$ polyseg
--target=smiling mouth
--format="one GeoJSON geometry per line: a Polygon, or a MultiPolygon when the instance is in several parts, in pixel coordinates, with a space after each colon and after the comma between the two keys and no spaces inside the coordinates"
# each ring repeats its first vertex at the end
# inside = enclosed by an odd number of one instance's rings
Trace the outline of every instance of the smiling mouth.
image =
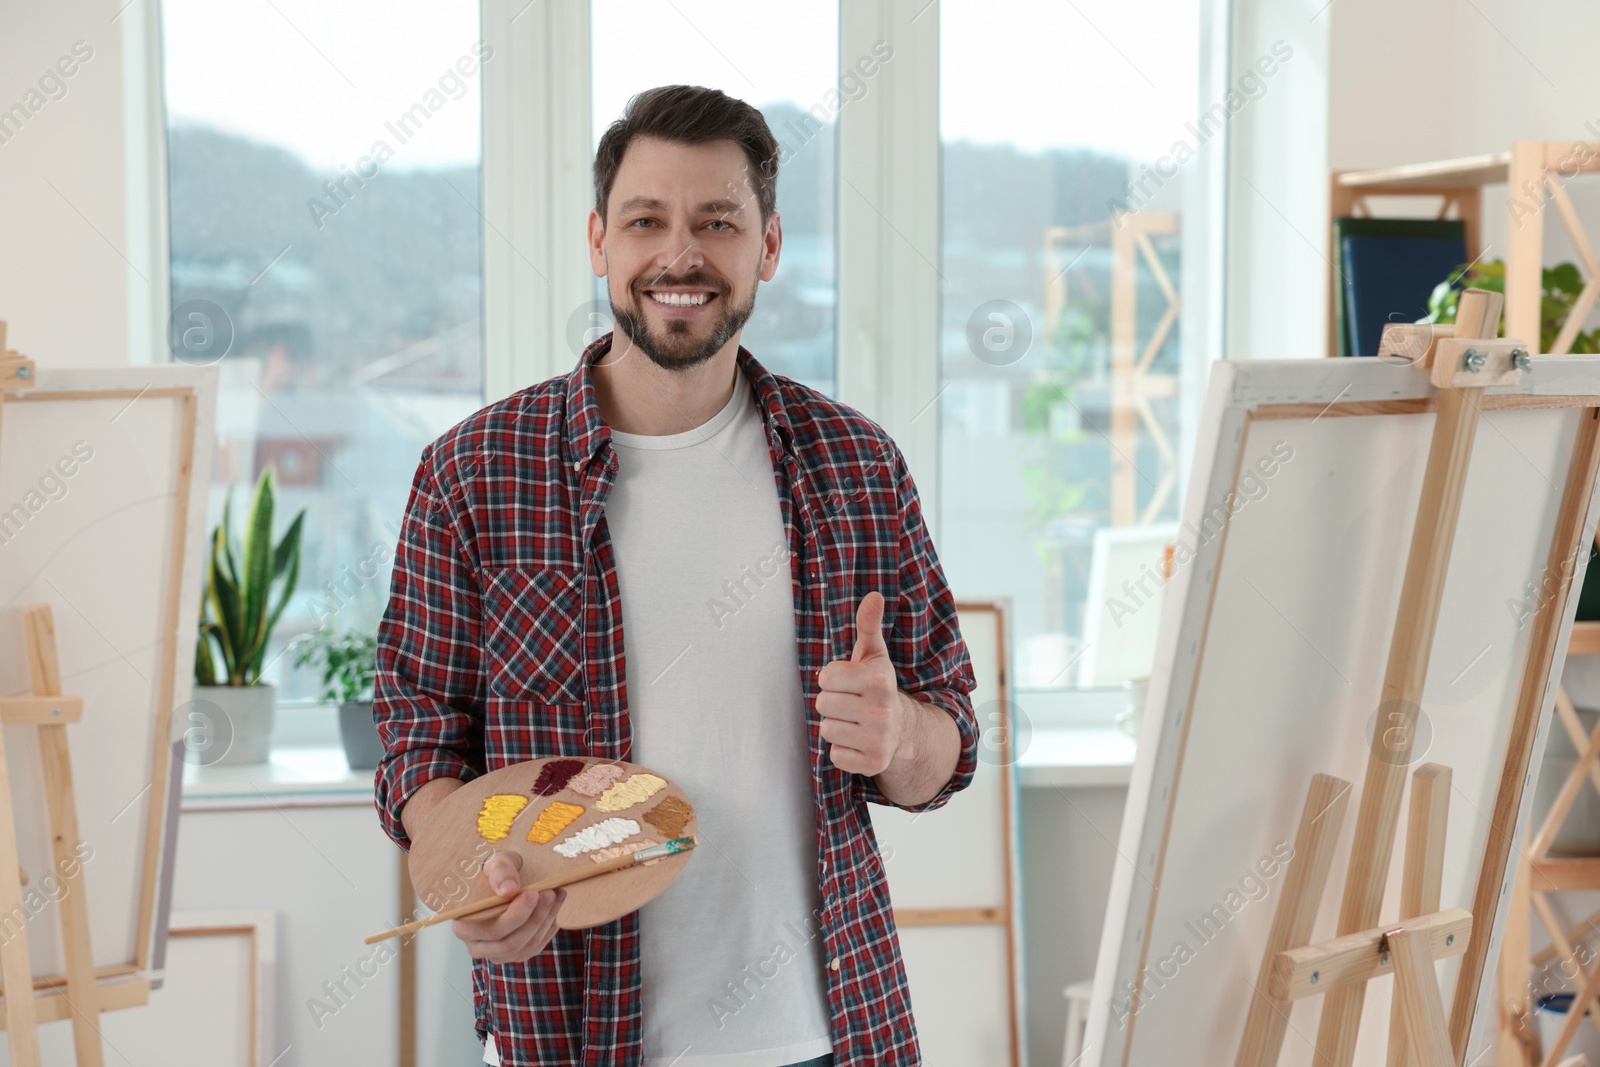
{"type": "Polygon", "coordinates": [[[710,302],[717,295],[710,291],[665,291],[645,290],[645,294],[654,302],[664,307],[687,308],[702,306],[710,302]]]}

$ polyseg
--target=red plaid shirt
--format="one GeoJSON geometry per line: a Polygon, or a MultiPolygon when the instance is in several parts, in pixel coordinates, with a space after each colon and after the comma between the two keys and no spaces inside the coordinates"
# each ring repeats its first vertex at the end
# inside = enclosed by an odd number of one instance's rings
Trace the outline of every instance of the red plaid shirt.
{"type": "MultiPolygon", "coordinates": [[[[604,509],[619,463],[595,399],[590,364],[610,348],[610,334],[590,345],[572,372],[519,391],[455,426],[423,451],[401,528],[388,603],[379,631],[375,717],[385,752],[376,779],[376,803],[384,830],[408,851],[401,808],[420,785],[438,776],[466,779],[518,762],[561,754],[629,759],[630,731],[617,571],[604,509]]],[[[972,781],[979,734],[969,695],[976,680],[913,482],[896,444],[881,428],[844,404],[764,368],[741,346],[737,356],[765,423],[791,559],[798,650],[813,768],[823,951],[835,1062],[839,1065],[915,1065],[920,1056],[884,870],[865,803],[888,803],[871,778],[837,770],[827,758],[814,706],[819,668],[852,652],[858,601],[874,588],[885,595],[886,639],[902,690],[949,713],[959,728],[962,749],[955,774],[934,799],[911,810],[935,809],[972,781]]],[[[641,1063],[641,976],[637,911],[598,928],[559,932],[545,951],[522,963],[473,961],[477,1036],[493,1031],[502,1064],[596,1066],[641,1063]]]]}

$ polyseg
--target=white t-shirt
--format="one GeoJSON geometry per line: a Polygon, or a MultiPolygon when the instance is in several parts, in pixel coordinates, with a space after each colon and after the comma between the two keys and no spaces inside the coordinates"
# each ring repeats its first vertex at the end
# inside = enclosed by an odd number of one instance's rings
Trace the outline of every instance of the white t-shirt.
{"type": "Polygon", "coordinates": [[[730,402],[706,423],[683,433],[655,436],[611,432],[620,466],[606,505],[606,522],[617,561],[633,759],[680,784],[695,807],[701,844],[676,881],[640,910],[645,1067],[781,1067],[832,1052],[820,932],[820,894],[812,775],[795,631],[789,553],[765,430],[745,374],[739,370],[730,402]]]}

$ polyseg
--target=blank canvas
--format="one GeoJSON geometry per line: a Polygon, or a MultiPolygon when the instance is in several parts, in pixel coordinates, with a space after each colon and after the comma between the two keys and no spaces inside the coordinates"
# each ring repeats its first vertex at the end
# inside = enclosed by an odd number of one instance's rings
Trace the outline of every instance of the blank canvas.
{"type": "MultiPolygon", "coordinates": [[[[1283,876],[1282,866],[1312,774],[1327,772],[1355,784],[1312,941],[1332,937],[1378,703],[1437,402],[1423,369],[1363,360],[1226,362],[1215,365],[1197,444],[1175,575],[1171,581],[1095,977],[1086,1062],[1109,1066],[1232,1062],[1283,876]],[[1146,989],[1137,1014],[1126,1011],[1135,985],[1146,989]],[[1222,536],[1196,537],[1196,531],[1224,526],[1222,536]]],[[[1519,685],[1539,654],[1530,654],[1529,594],[1546,572],[1581,420],[1594,418],[1600,398],[1600,361],[1593,357],[1538,357],[1521,385],[1485,394],[1427,681],[1413,762],[1443,762],[1454,772],[1444,864],[1442,906],[1471,908],[1519,685]]],[[[1473,936],[1491,938],[1467,1061],[1493,1040],[1492,980],[1504,907],[1476,917],[1473,936]]],[[[1369,983],[1356,1063],[1384,1062],[1391,979],[1369,983]]],[[[1280,1064],[1309,1065],[1322,998],[1295,1003],[1280,1064]]],[[[1552,606],[1561,621],[1532,751],[1541,749],[1577,597],[1552,606]]],[[[1396,916],[1401,864],[1393,860],[1383,916],[1396,916]]],[[[1595,524],[1593,485],[1576,487],[1587,531],[1595,524]]],[[[1448,1000],[1459,964],[1452,959],[1439,967],[1448,1000]]],[[[1530,790],[1524,777],[1518,811],[1525,826],[1530,790]]]]}

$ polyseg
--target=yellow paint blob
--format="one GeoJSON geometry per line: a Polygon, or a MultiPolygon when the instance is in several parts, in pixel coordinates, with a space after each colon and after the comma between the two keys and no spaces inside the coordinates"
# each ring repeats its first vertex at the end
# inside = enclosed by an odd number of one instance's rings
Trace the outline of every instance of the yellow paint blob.
{"type": "Polygon", "coordinates": [[[647,800],[665,787],[667,783],[661,777],[647,773],[638,773],[608,788],[601,796],[596,805],[598,810],[608,812],[620,811],[647,800]]]}
{"type": "Polygon", "coordinates": [[[584,813],[582,806],[559,802],[553,802],[544,809],[530,828],[527,837],[528,841],[540,844],[546,844],[584,813]]]}
{"type": "Polygon", "coordinates": [[[507,837],[511,825],[517,816],[528,803],[528,798],[518,795],[507,794],[490,796],[484,799],[477,823],[479,834],[489,841],[498,841],[507,837]]]}

